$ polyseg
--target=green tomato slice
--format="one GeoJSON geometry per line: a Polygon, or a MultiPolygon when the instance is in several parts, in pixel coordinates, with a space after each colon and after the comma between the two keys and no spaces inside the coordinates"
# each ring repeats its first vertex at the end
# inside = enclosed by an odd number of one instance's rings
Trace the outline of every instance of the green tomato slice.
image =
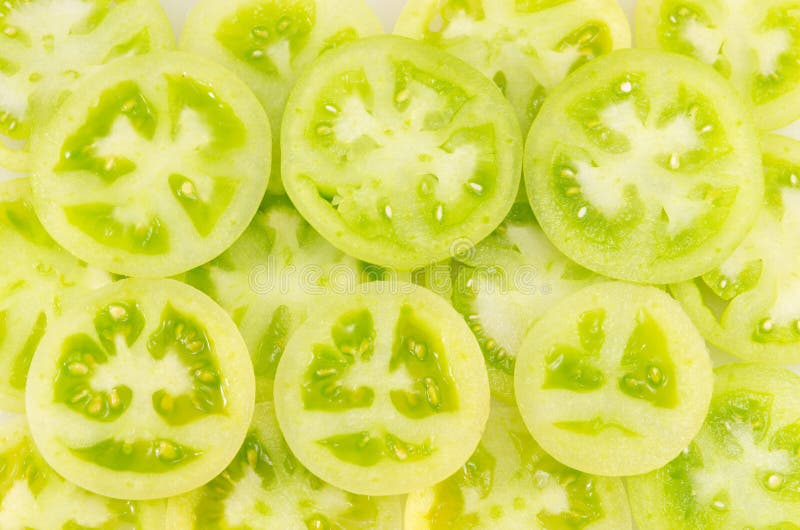
{"type": "Polygon", "coordinates": [[[457,470],[475,450],[489,414],[489,385],[480,350],[467,325],[445,300],[427,289],[403,282],[372,282],[363,284],[355,294],[332,296],[318,302],[308,320],[293,333],[277,369],[274,391],[276,414],[287,444],[300,462],[321,479],[345,490],[362,495],[396,495],[436,484],[457,470]]]}
{"type": "Polygon", "coordinates": [[[614,49],[631,47],[631,31],[625,14],[616,0],[568,0],[553,2],[529,2],[517,0],[410,0],[405,6],[394,30],[396,34],[421,40],[441,48],[469,63],[495,82],[514,107],[523,132],[528,131],[548,92],[571,72],[589,61],[614,49]]]}
{"type": "Polygon", "coordinates": [[[631,516],[622,479],[589,475],[565,466],[543,451],[529,434],[515,406],[494,401],[486,430],[477,450],[457,473],[432,488],[411,492],[406,504],[405,530],[452,530],[466,528],[493,528],[539,530],[551,529],[628,530],[632,528],[631,516]]]}
{"type": "Polygon", "coordinates": [[[168,52],[116,61],[96,74],[80,80],[48,125],[39,128],[32,138],[34,204],[45,228],[59,243],[82,260],[121,275],[157,277],[180,273],[213,259],[234,242],[254,216],[268,183],[270,152],[263,147],[270,142],[270,128],[265,113],[248,87],[220,66],[186,53],[168,52]]]}
{"type": "Polygon", "coordinates": [[[4,374],[0,379],[0,408],[19,412],[24,409],[24,393],[28,369],[34,353],[46,330],[48,324],[61,315],[63,306],[75,297],[111,282],[110,275],[100,270],[90,267],[79,261],[55,243],[40,224],[33,207],[29,181],[24,178],[0,183],[0,244],[4,257],[0,264],[0,373],[4,374]]]}
{"type": "Polygon", "coordinates": [[[704,341],[676,301],[657,288],[616,282],[608,282],[587,287],[566,298],[547,312],[530,330],[520,350],[515,373],[516,399],[526,424],[537,442],[558,461],[582,471],[599,475],[618,476],[649,472],[667,463],[686,447],[699,430],[708,409],[713,381],[711,363],[704,341]]]}
{"type": "Polygon", "coordinates": [[[800,401],[800,377],[784,368],[755,364],[734,364],[717,368],[712,403],[703,428],[691,444],[676,458],[663,467],[649,474],[628,478],[628,489],[633,515],[639,527],[654,530],[685,528],[704,530],[725,530],[733,528],[748,528],[770,530],[797,530],[800,519],[800,401]]]}
{"type": "Polygon", "coordinates": [[[693,280],[672,286],[672,291],[708,341],[722,349],[745,360],[788,363],[800,361],[800,142],[776,135],[768,135],[762,141],[766,196],[755,224],[746,238],[720,266],[693,280]]]}
{"type": "Polygon", "coordinates": [[[380,21],[364,0],[295,0],[288,2],[277,0],[240,0],[221,2],[217,0],[203,0],[196,3],[188,15],[180,40],[180,48],[212,59],[231,69],[250,86],[266,110],[273,128],[272,175],[269,188],[272,193],[281,193],[283,189],[280,177],[280,127],[287,98],[301,72],[323,52],[359,38],[384,33],[380,21]]]}
{"type": "Polygon", "coordinates": [[[747,235],[763,198],[763,182],[758,138],[737,93],[712,69],[690,58],[649,50],[621,50],[599,58],[574,73],[549,96],[528,137],[526,156],[526,186],[531,204],[546,234],[566,255],[587,268],[618,279],[657,284],[683,281],[704,273],[721,263],[747,235]]]}
{"type": "Polygon", "coordinates": [[[365,266],[332,246],[309,225],[284,197],[268,196],[248,228],[231,248],[209,263],[185,273],[180,279],[206,293],[226,310],[240,329],[250,352],[256,377],[258,401],[272,400],[272,382],[290,335],[307,317],[308,312],[319,296],[332,292],[346,292],[368,277],[365,266]]]}
{"type": "Polygon", "coordinates": [[[478,340],[485,358],[493,395],[504,401],[514,402],[513,380],[517,354],[525,336],[532,324],[557,302],[580,289],[598,281],[601,277],[569,260],[551,244],[536,221],[527,203],[516,203],[501,226],[471,250],[467,250],[454,260],[454,287],[452,299],[453,306],[462,314],[478,340]]]}
{"type": "Polygon", "coordinates": [[[167,530],[231,530],[245,528],[318,529],[401,530],[401,497],[371,497],[352,494],[327,484],[312,474],[294,457],[280,434],[272,403],[267,402],[256,405],[252,426],[244,443],[226,470],[201,488],[183,496],[170,498],[167,511],[167,530]]]}
{"type": "Polygon", "coordinates": [[[26,420],[22,417],[6,420],[0,428],[0,526],[5,530],[50,530],[54,529],[71,530],[106,529],[165,530],[165,502],[160,500],[144,502],[106,498],[86,491],[60,477],[44,460],[38,452],[29,432],[26,420]]]}
{"type": "Polygon", "coordinates": [[[522,143],[512,108],[493,85],[478,72],[437,48],[397,36],[366,38],[326,53],[304,73],[289,99],[282,129],[282,173],[285,189],[300,212],[331,243],[351,255],[370,263],[408,270],[448,258],[454,246],[465,240],[477,242],[498,226],[514,201],[519,181],[522,143]]]}
{"type": "Polygon", "coordinates": [[[77,78],[116,59],[174,47],[174,38],[170,24],[158,0],[128,0],[117,2],[106,0],[11,0],[0,5],[0,150],[0,166],[16,171],[26,171],[29,165],[28,141],[34,124],[40,120],[47,120],[68,86],[77,78]]]}
{"type": "Polygon", "coordinates": [[[800,17],[797,11],[798,3],[792,0],[643,0],[637,3],[636,20],[637,46],[648,48],[657,48],[690,56],[711,65],[734,85],[750,108],[758,127],[764,130],[774,130],[800,118],[800,17]]]}
{"type": "Polygon", "coordinates": [[[235,454],[246,435],[254,407],[254,377],[246,346],[235,326],[226,313],[201,292],[173,280],[128,280],[120,281],[75,301],[60,319],[50,325],[32,361],[26,393],[26,405],[33,437],[45,460],[63,477],[92,492],[116,498],[150,499],[182,494],[203,484],[221,472],[235,454]]]}

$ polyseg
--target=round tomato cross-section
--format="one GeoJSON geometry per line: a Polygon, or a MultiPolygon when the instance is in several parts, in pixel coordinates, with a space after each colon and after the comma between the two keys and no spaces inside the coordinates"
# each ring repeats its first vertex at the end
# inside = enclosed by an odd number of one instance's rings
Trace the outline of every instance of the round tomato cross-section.
{"type": "Polygon", "coordinates": [[[33,189],[37,214],[52,237],[80,259],[114,273],[130,276],[162,277],[178,274],[211,260],[231,245],[247,226],[257,210],[268,184],[271,128],[261,105],[246,85],[221,66],[188,54],[172,52],[123,59],[80,81],[46,128],[38,129],[31,139],[33,189]]]}
{"type": "Polygon", "coordinates": [[[524,421],[536,441],[558,461],[584,472],[608,476],[622,476],[648,472],[665,464],[685,448],[700,429],[710,401],[713,381],[711,363],[704,341],[678,303],[660,289],[617,282],[606,282],[588,287],[566,298],[547,313],[531,328],[519,352],[515,374],[515,393],[524,421]]]}
{"type": "Polygon", "coordinates": [[[328,52],[304,72],[289,98],[283,121],[281,143],[283,184],[296,207],[316,230],[341,250],[367,262],[407,270],[447,258],[465,240],[476,243],[499,225],[513,203],[519,185],[522,140],[512,107],[492,83],[472,67],[434,47],[394,35],[363,39],[328,52]]]}
{"type": "Polygon", "coordinates": [[[684,281],[704,273],[721,263],[743,239],[754,222],[764,194],[759,142],[752,121],[738,94],[712,68],[680,55],[648,50],[619,50],[592,61],[551,92],[528,136],[525,165],[526,190],[537,219],[553,243],[570,258],[591,270],[617,279],[654,284],[684,281]]]}
{"type": "Polygon", "coordinates": [[[632,512],[639,527],[651,530],[670,530],[676,528],[695,528],[707,530],[725,530],[733,528],[793,528],[800,519],[800,392],[800,377],[782,367],[751,363],[724,365],[715,370],[714,392],[709,411],[702,429],[692,443],[673,460],[657,471],[627,479],[632,512]]]}
{"type": "Polygon", "coordinates": [[[82,298],[67,308],[60,319],[51,324],[37,350],[29,371],[26,404],[32,435],[44,458],[60,475],[86,489],[105,496],[128,499],[154,499],[179,494],[202,485],[223,470],[243,442],[253,413],[255,389],[253,370],[244,341],[227,314],[200,291],[172,280],[122,280],[82,298]]]}
{"type": "Polygon", "coordinates": [[[430,486],[446,478],[466,462],[478,444],[489,414],[489,391],[488,378],[480,348],[464,321],[443,298],[424,288],[402,282],[372,282],[359,286],[356,293],[329,297],[291,337],[277,370],[274,389],[276,415],[287,444],[301,463],[322,479],[349,492],[366,495],[395,495],[430,486]]]}

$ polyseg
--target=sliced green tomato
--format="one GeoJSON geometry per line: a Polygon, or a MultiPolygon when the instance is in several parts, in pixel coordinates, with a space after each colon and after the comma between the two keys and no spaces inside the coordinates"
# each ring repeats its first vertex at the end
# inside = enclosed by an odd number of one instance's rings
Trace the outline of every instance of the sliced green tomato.
{"type": "Polygon", "coordinates": [[[231,319],[213,301],[195,289],[172,280],[134,280],[128,278],[73,301],[60,318],[49,325],[31,364],[26,393],[26,406],[33,437],[46,462],[69,481],[98,494],[123,499],[153,499],[184,493],[207,482],[225,468],[245,437],[253,411],[255,389],[253,371],[245,344],[231,319]]]}
{"type": "Polygon", "coordinates": [[[0,374],[0,409],[18,411],[23,411],[25,384],[29,366],[34,353],[47,328],[47,324],[61,315],[63,305],[91,290],[111,282],[109,274],[84,264],[62,249],[49,237],[36,216],[32,203],[29,181],[25,178],[0,183],[0,246],[4,257],[0,264],[0,374]]]}
{"type": "Polygon", "coordinates": [[[394,30],[395,34],[422,40],[441,48],[466,61],[494,81],[514,107],[523,132],[528,131],[541,106],[548,91],[565,78],[567,74],[589,61],[614,49],[629,47],[631,42],[630,28],[624,12],[616,0],[567,0],[555,2],[525,2],[517,0],[411,0],[406,4],[394,30]]]}
{"type": "Polygon", "coordinates": [[[555,529],[572,530],[587,529],[628,530],[632,528],[631,517],[623,484],[620,479],[592,476],[564,466],[542,450],[529,434],[515,406],[494,401],[485,433],[477,450],[457,473],[433,487],[411,493],[406,504],[405,530],[443,530],[469,528],[493,528],[534,530],[555,529]]]}
{"type": "Polygon", "coordinates": [[[270,142],[269,124],[261,106],[245,84],[220,66],[189,54],[173,52],[123,59],[78,83],[47,126],[40,127],[31,139],[33,151],[33,184],[36,212],[53,238],[82,260],[121,275],[155,277],[180,273],[209,261],[231,245],[247,226],[256,211],[267,186],[270,152],[263,147],[270,142]]]}
{"type": "Polygon", "coordinates": [[[513,382],[516,357],[527,330],[546,310],[566,296],[602,278],[574,263],[564,256],[549,242],[534,218],[529,206],[524,203],[516,203],[502,225],[473,249],[455,260],[453,305],[464,317],[481,345],[488,371],[493,395],[505,401],[514,402],[513,382]]]}
{"type": "Polygon", "coordinates": [[[727,352],[747,360],[785,363],[800,362],[800,142],[771,134],[762,140],[766,196],[755,225],[745,240],[720,266],[694,280],[671,286],[672,291],[708,341],[727,352]]]}
{"type": "Polygon", "coordinates": [[[42,458],[35,447],[24,418],[19,417],[12,419],[5,419],[0,427],[0,527],[6,530],[69,530],[100,529],[165,530],[165,502],[160,500],[147,502],[111,499],[88,492],[61,478],[42,458]]]}
{"type": "Polygon", "coordinates": [[[711,68],[679,55],[647,50],[621,50],[599,58],[579,70],[550,95],[529,134],[526,156],[526,186],[531,204],[546,234],[563,253],[587,268],[615,278],[655,284],[683,281],[704,273],[721,263],[740,243],[755,220],[764,193],[758,138],[738,95],[711,68]]]}
{"type": "Polygon", "coordinates": [[[230,530],[246,528],[315,529],[401,530],[401,497],[370,497],[351,494],[327,484],[309,472],[291,453],[280,433],[272,404],[265,402],[257,405],[249,434],[236,456],[224,472],[202,487],[186,495],[169,499],[166,530],[230,530]]]}
{"type": "Polygon", "coordinates": [[[103,0],[11,0],[0,7],[0,147],[0,166],[17,171],[27,170],[29,166],[27,143],[33,127],[38,120],[46,120],[63,97],[65,90],[73,81],[96,68],[116,59],[174,47],[174,37],[168,20],[158,0],[129,0],[118,2],[103,0]]]}
{"type": "Polygon", "coordinates": [[[309,226],[286,198],[267,196],[261,209],[245,232],[231,248],[209,263],[184,274],[181,279],[208,294],[229,313],[241,331],[250,351],[257,382],[258,400],[272,399],[272,381],[290,335],[306,318],[309,310],[316,302],[317,297],[326,293],[351,290],[367,277],[363,265],[334,248],[309,226]]]}
{"type": "Polygon", "coordinates": [[[406,270],[444,260],[465,240],[477,242],[498,226],[513,202],[519,185],[521,137],[512,109],[493,85],[476,70],[438,49],[405,38],[386,36],[363,39],[327,53],[304,73],[288,101],[282,132],[282,173],[284,186],[296,207],[311,224],[335,246],[364,261],[406,270]]]}
{"type": "Polygon", "coordinates": [[[372,282],[362,285],[356,293],[319,299],[307,321],[292,334],[277,370],[274,393],[277,418],[290,450],[313,474],[342,489],[364,495],[396,495],[432,485],[446,478],[461,466],[477,446],[489,412],[489,385],[479,347],[462,318],[442,298],[427,289],[403,282],[372,282]]]}
{"type": "Polygon", "coordinates": [[[240,0],[221,2],[217,0],[203,0],[196,3],[188,15],[181,37],[180,47],[212,59],[231,69],[250,86],[266,110],[273,128],[272,175],[270,182],[270,192],[283,193],[280,175],[280,127],[287,98],[301,72],[323,52],[359,38],[383,33],[380,21],[364,0],[295,0],[288,2],[277,0],[240,0]]]}
{"type": "Polygon", "coordinates": [[[725,530],[735,528],[750,528],[784,530],[797,530],[800,519],[800,424],[797,411],[800,404],[800,377],[783,368],[754,364],[734,364],[716,368],[716,379],[711,407],[703,428],[691,444],[676,458],[660,469],[647,474],[628,479],[628,489],[633,515],[639,527],[651,530],[668,530],[676,528],[688,528],[702,530],[725,530]]]}
{"type": "Polygon", "coordinates": [[[637,46],[685,54],[711,65],[734,85],[751,108],[757,125],[763,130],[772,130],[788,124],[800,117],[800,65],[800,15],[797,10],[799,4],[794,0],[643,0],[637,3],[636,22],[637,46]]]}
{"type": "Polygon", "coordinates": [[[704,341],[677,302],[657,288],[614,282],[607,282],[588,287],[566,298],[547,312],[530,330],[520,350],[515,375],[516,398],[526,425],[543,448],[560,462],[588,473],[617,476],[648,472],[667,463],[686,447],[700,428],[708,408],[713,382],[711,363],[704,341]]]}

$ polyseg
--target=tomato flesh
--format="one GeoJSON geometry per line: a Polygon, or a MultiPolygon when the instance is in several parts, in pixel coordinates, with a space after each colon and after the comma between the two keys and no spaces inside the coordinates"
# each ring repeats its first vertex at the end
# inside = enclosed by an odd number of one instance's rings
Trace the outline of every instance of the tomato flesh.
{"type": "Polygon", "coordinates": [[[717,368],[714,394],[704,426],[692,443],[676,458],[662,468],[644,475],[628,479],[628,489],[634,516],[639,526],[658,530],[676,526],[709,529],[756,527],[761,528],[795,528],[800,506],[797,490],[800,480],[797,450],[800,445],[800,427],[797,422],[796,406],[799,377],[785,369],[755,364],[734,364],[717,368]]]}
{"type": "Polygon", "coordinates": [[[175,52],[121,60],[77,85],[46,128],[33,137],[33,183],[36,210],[44,225],[56,240],[81,259],[121,275],[157,277],[176,274],[205,263],[231,245],[248,224],[257,209],[267,185],[270,155],[261,148],[270,138],[269,125],[261,107],[248,88],[222,68],[197,57],[175,52]]]}
{"type": "Polygon", "coordinates": [[[488,414],[489,386],[478,346],[463,321],[442,298],[423,288],[402,282],[369,282],[350,295],[333,296],[321,302],[306,322],[292,335],[278,367],[275,382],[276,411],[281,428],[292,451],[309,470],[330,483],[354,493],[374,495],[398,494],[439,481],[456,470],[475,448],[488,414]]]}
{"type": "Polygon", "coordinates": [[[766,194],[754,227],[732,255],[718,267],[691,281],[672,286],[672,290],[709,342],[740,358],[753,361],[782,362],[795,362],[800,359],[800,309],[795,302],[800,294],[800,250],[798,246],[800,227],[800,143],[791,139],[770,135],[763,138],[763,159],[766,194]]]}
{"type": "Polygon", "coordinates": [[[700,428],[710,400],[712,382],[711,363],[703,340],[676,302],[659,289],[616,282],[606,282],[589,286],[565,298],[532,326],[520,350],[515,373],[515,395],[525,422],[536,440],[558,460],[584,472],[612,476],[631,475],[654,469],[674,458],[690,441],[700,428]]]}
{"type": "Polygon", "coordinates": [[[684,1],[674,0],[647,0],[638,3],[636,16],[637,42],[640,47],[657,48],[691,56],[712,66],[735,86],[749,105],[759,128],[767,130],[777,129],[794,121],[800,114],[793,110],[800,99],[800,68],[797,63],[800,56],[800,22],[794,2],[785,0],[740,0],[729,2],[701,0],[684,1]]]}
{"type": "Polygon", "coordinates": [[[478,527],[531,528],[536,529],[557,528],[572,529],[587,528],[631,529],[631,518],[621,480],[588,475],[567,467],[546,454],[530,435],[514,406],[495,402],[481,443],[476,451],[458,472],[432,488],[411,493],[406,504],[406,528],[415,530],[449,528],[478,527]]]}
{"type": "Polygon", "coordinates": [[[122,280],[73,302],[69,311],[49,327],[32,362],[26,401],[33,436],[46,461],[64,477],[94,492],[116,498],[145,499],[164,497],[185,492],[203,483],[223,468],[246,433],[254,401],[254,379],[246,347],[232,321],[211,300],[192,288],[170,280],[122,280]]]}
{"type": "Polygon", "coordinates": [[[762,173],[758,158],[758,140],[746,111],[731,88],[709,68],[677,55],[647,50],[621,50],[599,58],[579,70],[549,97],[529,134],[526,155],[526,186],[531,205],[545,232],[558,248],[584,267],[617,279],[658,284],[703,274],[724,260],[739,244],[754,221],[763,193],[762,173]]]}
{"type": "Polygon", "coordinates": [[[0,165],[14,171],[24,171],[30,166],[26,143],[36,122],[47,119],[62,96],[66,86],[96,67],[123,57],[138,55],[174,47],[174,38],[167,17],[156,0],[130,0],[113,4],[99,0],[14,0],[0,5],[0,86],[4,95],[0,110],[0,165]]]}
{"type": "Polygon", "coordinates": [[[510,106],[480,74],[435,48],[403,38],[386,36],[364,39],[329,52],[308,70],[287,104],[282,140],[284,186],[295,205],[313,227],[341,250],[370,263],[408,270],[450,257],[451,248],[464,238],[476,242],[497,226],[512,204],[518,186],[520,137],[510,106]]]}
{"type": "Polygon", "coordinates": [[[382,28],[375,14],[363,0],[303,0],[289,3],[272,0],[219,2],[215,0],[198,1],[189,14],[179,43],[182,49],[204,55],[231,69],[251,87],[267,112],[273,129],[271,194],[283,193],[280,175],[280,127],[287,98],[302,70],[324,52],[359,38],[382,33],[382,28]]]}

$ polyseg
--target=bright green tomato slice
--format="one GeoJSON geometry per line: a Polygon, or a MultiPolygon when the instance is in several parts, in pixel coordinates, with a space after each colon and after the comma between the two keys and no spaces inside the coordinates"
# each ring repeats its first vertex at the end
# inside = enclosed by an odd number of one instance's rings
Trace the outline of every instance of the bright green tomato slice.
{"type": "Polygon", "coordinates": [[[4,530],[161,530],[165,529],[165,501],[146,502],[110,499],[85,491],[60,477],[43,459],[35,447],[24,417],[4,421],[0,429],[0,527],[4,530]]]}
{"type": "Polygon", "coordinates": [[[272,380],[291,333],[306,319],[308,312],[319,296],[330,292],[347,291],[365,279],[368,272],[362,264],[333,247],[308,225],[285,197],[268,196],[248,229],[230,249],[209,263],[186,273],[181,279],[206,293],[221,305],[231,316],[239,328],[248,346],[253,363],[257,382],[258,400],[272,399],[272,380]]]}
{"type": "Polygon", "coordinates": [[[798,530],[800,520],[800,377],[783,368],[754,364],[734,364],[718,368],[711,407],[702,430],[690,445],[676,458],[662,468],[647,474],[628,479],[628,489],[633,515],[639,527],[654,530],[688,529],[699,530],[757,529],[762,530],[798,530]]]}
{"type": "Polygon", "coordinates": [[[50,322],[62,314],[62,306],[74,298],[111,281],[110,275],[97,269],[87,266],[59,247],[48,235],[39,222],[32,205],[29,181],[25,178],[0,183],[0,247],[4,256],[0,263],[0,374],[0,409],[22,411],[24,407],[24,391],[29,366],[34,353],[50,322]]]}
{"type": "Polygon", "coordinates": [[[531,204],[546,234],[564,253],[583,266],[614,278],[647,283],[667,283],[687,280],[704,273],[721,263],[741,241],[755,220],[764,193],[758,138],[737,93],[709,67],[679,55],[647,50],[621,50],[599,58],[579,70],[549,96],[529,134],[526,155],[526,186],[531,204]]]}
{"type": "Polygon", "coordinates": [[[630,28],[624,12],[616,0],[571,0],[549,1],[499,0],[410,0],[404,7],[394,31],[398,35],[419,39],[441,48],[466,61],[494,81],[514,107],[523,132],[528,131],[542,104],[548,91],[581,65],[616,48],[628,48],[631,42],[630,28]]]}
{"type": "Polygon", "coordinates": [[[26,143],[37,120],[46,120],[61,98],[65,87],[87,72],[116,59],[174,47],[174,35],[165,14],[158,0],[128,0],[113,2],[106,0],[10,0],[0,5],[0,111],[0,166],[17,171],[28,170],[29,160],[26,143]]]}
{"type": "Polygon", "coordinates": [[[496,87],[476,70],[434,47],[400,37],[382,36],[347,44],[325,54],[306,71],[289,98],[282,131],[282,181],[295,206],[323,236],[345,252],[365,261],[406,270],[448,258],[453,247],[463,240],[476,242],[489,234],[502,220],[514,201],[519,183],[522,143],[513,110],[496,87]]]}
{"type": "Polygon", "coordinates": [[[237,0],[231,1],[203,0],[196,3],[188,15],[181,37],[180,47],[212,59],[231,69],[250,86],[266,110],[273,128],[272,176],[269,187],[272,192],[281,192],[279,131],[287,98],[301,72],[323,52],[359,38],[384,33],[380,21],[364,0],[237,0]]]}
{"type": "Polygon", "coordinates": [[[156,277],[180,273],[209,261],[231,245],[246,228],[260,204],[268,181],[270,129],[263,109],[248,87],[224,68],[186,53],[166,52],[116,61],[96,74],[80,80],[48,125],[38,128],[32,139],[34,204],[45,228],[59,243],[84,261],[122,275],[156,277]]]}
{"type": "Polygon", "coordinates": [[[294,456],[288,448],[280,433],[272,404],[265,402],[257,405],[250,431],[238,453],[226,470],[203,487],[186,495],[168,500],[167,530],[229,530],[250,529],[401,530],[401,497],[370,497],[351,494],[327,484],[309,472],[294,456]]]}
{"type": "Polygon", "coordinates": [[[543,451],[528,433],[516,407],[494,401],[485,433],[477,450],[459,471],[434,487],[413,492],[406,503],[405,530],[452,530],[468,528],[539,530],[551,529],[568,530],[628,530],[632,529],[630,512],[622,479],[592,476],[565,466],[543,451]]]}
{"type": "Polygon", "coordinates": [[[51,323],[32,360],[26,393],[26,403],[32,434],[44,458],[59,474],[78,485],[99,494],[123,499],[154,499],[183,493],[202,485],[225,469],[245,437],[253,411],[255,389],[253,371],[246,347],[236,327],[223,310],[201,292],[173,280],[128,280],[120,281],[74,301],[59,320],[51,323]]]}
{"type": "Polygon", "coordinates": [[[766,196],[755,225],[743,243],[720,266],[693,280],[672,286],[672,290],[707,340],[716,346],[744,359],[774,362],[800,362],[800,142],[771,134],[762,140],[766,196]]]}
{"type": "Polygon", "coordinates": [[[657,288],[616,282],[607,282],[587,287],[566,298],[547,312],[530,330],[520,350],[515,373],[515,394],[524,420],[535,439],[560,462],[588,473],[616,476],[644,473],[664,465],[685,448],[700,429],[710,401],[713,381],[711,363],[704,341],[676,301],[657,288]]]}
{"type": "Polygon", "coordinates": [[[493,395],[505,401],[514,402],[513,382],[516,357],[527,330],[546,310],[566,296],[590,284],[599,281],[601,277],[574,263],[560,253],[546,238],[526,203],[516,203],[502,225],[473,249],[455,258],[454,275],[453,305],[464,317],[478,340],[485,358],[493,395]]]}
{"type": "Polygon", "coordinates": [[[636,22],[637,46],[661,49],[690,56],[711,65],[734,85],[751,108],[757,125],[763,130],[773,130],[800,118],[800,4],[796,0],[642,0],[637,3],[636,22]]]}
{"type": "Polygon", "coordinates": [[[277,419],[290,450],[313,474],[342,489],[362,495],[395,495],[430,486],[453,474],[475,450],[489,414],[489,384],[479,347],[463,320],[444,299],[427,289],[403,282],[369,282],[353,294],[332,296],[319,300],[308,320],[293,333],[277,369],[274,392],[277,419]]]}

